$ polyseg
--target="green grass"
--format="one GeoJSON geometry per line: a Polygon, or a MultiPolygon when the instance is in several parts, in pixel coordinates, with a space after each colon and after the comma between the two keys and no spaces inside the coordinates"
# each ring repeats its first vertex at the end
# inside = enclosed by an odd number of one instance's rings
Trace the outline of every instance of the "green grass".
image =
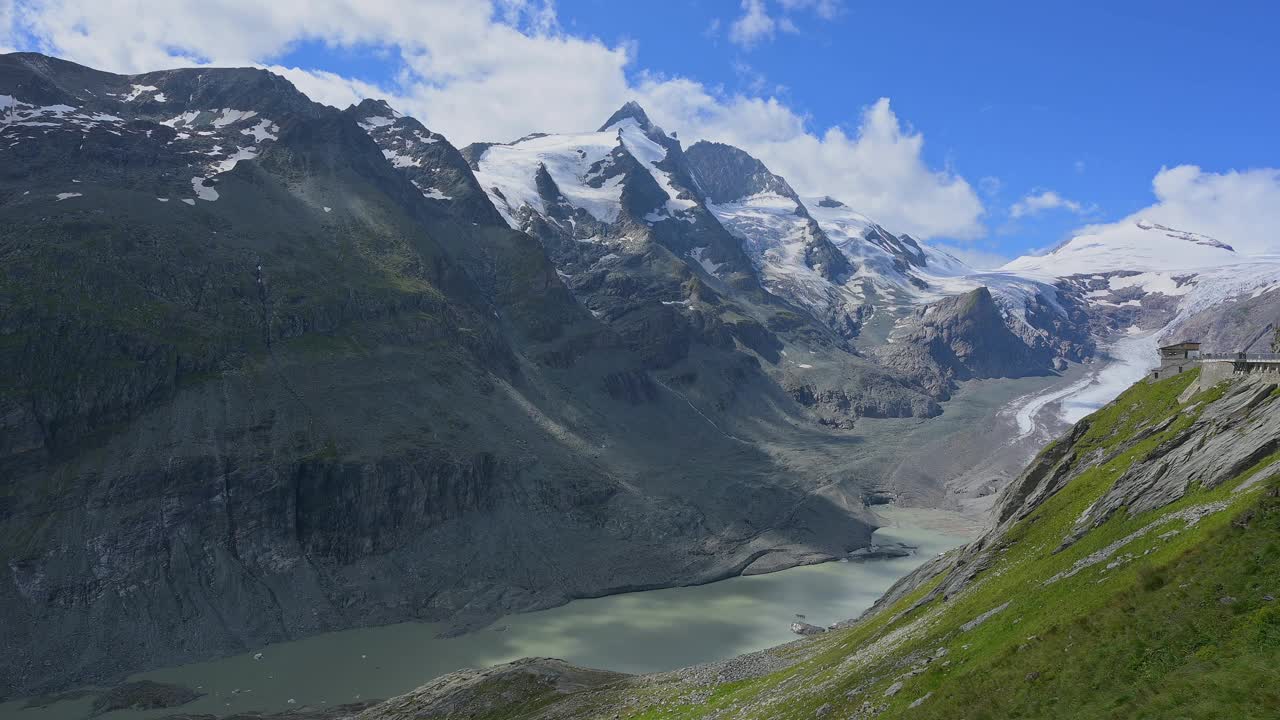
{"type": "Polygon", "coordinates": [[[1190,487],[1182,499],[1154,511],[1131,514],[1122,510],[1066,548],[1058,550],[1083,512],[1109,490],[1124,470],[1194,422],[1206,406],[1224,395],[1226,383],[1199,393],[1182,405],[1177,399],[1196,378],[1193,372],[1155,383],[1138,383],[1110,405],[1088,418],[1088,427],[1075,443],[1075,478],[1007,532],[996,560],[963,592],[947,601],[937,599],[907,612],[941,581],[938,577],[851,629],[827,634],[801,649],[808,657],[785,671],[720,687],[701,702],[680,704],[673,688],[658,686],[626,690],[649,701],[627,718],[700,718],[720,712],[735,718],[813,718],[820,707],[831,704],[829,717],[848,718],[869,701],[881,718],[1280,718],[1280,606],[1265,595],[1280,596],[1280,484],[1274,476],[1243,493],[1232,490],[1259,472],[1276,473],[1278,452],[1215,488],[1190,487]],[[1088,555],[1153,523],[1158,528],[1120,548],[1111,558],[1049,585],[1044,582],[1088,555]],[[1190,506],[1226,500],[1228,510],[1203,517],[1195,526],[1161,519],[1190,506]],[[913,624],[920,630],[878,657],[857,654],[870,643],[913,624]],[[960,626],[1007,601],[1008,608],[967,633],[960,626]],[[889,698],[884,691],[900,679],[904,688],[889,698]],[[1167,429],[1134,441],[1172,417],[1167,429]],[[941,647],[946,655],[925,663],[941,647]],[[1109,570],[1108,562],[1127,558],[1109,570]],[[930,693],[916,708],[910,704],[930,693]]]}

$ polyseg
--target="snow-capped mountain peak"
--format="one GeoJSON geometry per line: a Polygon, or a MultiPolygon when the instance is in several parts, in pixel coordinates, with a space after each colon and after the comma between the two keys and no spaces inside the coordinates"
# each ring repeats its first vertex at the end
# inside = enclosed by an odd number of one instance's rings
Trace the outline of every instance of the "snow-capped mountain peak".
{"type": "Polygon", "coordinates": [[[639,127],[646,131],[655,131],[662,134],[662,130],[652,123],[643,109],[638,102],[633,100],[627,102],[610,116],[608,120],[599,128],[599,132],[608,132],[625,120],[634,120],[639,127]]]}
{"type": "Polygon", "coordinates": [[[612,226],[626,215],[632,220],[652,223],[680,216],[700,203],[695,183],[683,167],[680,145],[652,123],[639,105],[631,101],[618,110],[596,132],[531,135],[511,143],[476,146],[472,163],[476,176],[510,226],[520,228],[528,221],[528,212],[545,217],[552,215],[551,206],[563,202],[566,206],[561,214],[576,227],[578,210],[586,214],[588,220],[612,226]]]}
{"type": "Polygon", "coordinates": [[[1102,274],[1115,271],[1180,271],[1193,272],[1240,262],[1241,256],[1228,244],[1203,234],[1177,229],[1144,218],[1133,222],[1090,228],[1045,255],[1020,257],[1004,266],[1004,270],[1046,277],[1066,277],[1077,275],[1102,274]]]}

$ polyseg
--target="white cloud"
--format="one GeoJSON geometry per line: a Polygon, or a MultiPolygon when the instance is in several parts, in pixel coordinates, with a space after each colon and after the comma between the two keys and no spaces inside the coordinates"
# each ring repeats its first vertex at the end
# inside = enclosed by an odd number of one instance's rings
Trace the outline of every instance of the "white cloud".
{"type": "Polygon", "coordinates": [[[837,0],[780,0],[780,4],[786,11],[811,10],[820,18],[829,20],[835,18],[842,9],[842,4],[837,0]]]}
{"type": "Polygon", "coordinates": [[[1079,202],[1064,197],[1052,190],[1046,190],[1030,194],[1012,205],[1009,210],[1010,217],[1015,219],[1035,215],[1047,210],[1064,209],[1076,214],[1081,214],[1089,210],[1079,202]]]}
{"type": "Polygon", "coordinates": [[[1137,221],[1144,220],[1178,229],[1207,235],[1231,245],[1242,254],[1280,254],[1280,183],[1280,168],[1266,168],[1218,173],[1206,172],[1195,165],[1182,165],[1171,168],[1163,168],[1155,175],[1152,185],[1157,202],[1115,223],[1091,225],[1079,230],[1076,234],[1096,236],[1100,242],[1121,242],[1128,238],[1151,235],[1136,226],[1137,221]]]}
{"type": "Polygon", "coordinates": [[[357,103],[368,97],[385,97],[385,91],[371,84],[343,77],[331,72],[267,64],[264,68],[286,78],[302,92],[316,102],[341,108],[357,103]]]}
{"type": "Polygon", "coordinates": [[[884,97],[866,109],[853,136],[836,126],[817,134],[806,130],[806,119],[777,100],[745,97],[717,98],[691,81],[669,80],[642,84],[642,102],[659,124],[680,128],[682,137],[715,140],[744,148],[761,159],[773,171],[785,177],[801,194],[829,194],[897,232],[906,232],[921,238],[944,236],[967,239],[984,235],[982,203],[969,183],[953,171],[931,169],[923,159],[924,135],[904,129],[884,97]]]}
{"type": "Polygon", "coordinates": [[[747,48],[752,47],[761,40],[773,37],[777,24],[773,17],[768,13],[764,0],[742,0],[742,8],[745,13],[731,24],[729,32],[729,37],[732,42],[747,48]]]}
{"type": "MultiPolygon", "coordinates": [[[[632,47],[568,34],[561,29],[550,3],[527,0],[501,0],[495,5],[468,0],[276,0],[267,4],[258,0],[114,0],[109,3],[74,0],[18,0],[23,36],[35,37],[38,49],[98,68],[120,72],[138,72],[191,64],[261,65],[285,76],[316,100],[341,107],[365,97],[382,97],[460,145],[475,141],[506,141],[535,131],[560,132],[594,129],[627,99],[638,98],[655,120],[689,142],[702,138],[732,143],[756,155],[803,193],[831,194],[893,229],[922,237],[972,238],[982,234],[982,204],[969,184],[951,169],[931,169],[922,157],[923,134],[903,127],[885,99],[868,107],[853,135],[838,127],[811,130],[809,119],[774,97],[727,95],[688,78],[636,73],[634,83],[627,78],[636,57],[632,47]],[[346,47],[386,49],[397,67],[386,88],[308,67],[284,67],[274,60],[303,41],[346,47]]],[[[795,0],[779,4],[780,11],[807,11],[822,17],[836,14],[836,3],[795,0]]],[[[24,45],[16,30],[0,26],[0,44],[24,45]]],[[[750,91],[764,92],[763,82],[750,91]]]]}
{"type": "Polygon", "coordinates": [[[0,0],[0,53],[8,53],[17,50],[17,23],[16,0],[0,0]]]}
{"type": "Polygon", "coordinates": [[[777,0],[778,13],[771,13],[767,0],[741,0],[741,8],[744,13],[729,25],[729,39],[736,44],[748,50],[762,41],[772,39],[778,31],[793,34],[801,32],[792,15],[802,11],[809,12],[821,19],[828,20],[834,19],[843,8],[839,0],[777,0]]]}
{"type": "Polygon", "coordinates": [[[990,270],[998,268],[1009,262],[1013,258],[998,251],[976,245],[960,245],[952,243],[932,243],[932,247],[942,250],[958,258],[976,270],[990,270]]]}

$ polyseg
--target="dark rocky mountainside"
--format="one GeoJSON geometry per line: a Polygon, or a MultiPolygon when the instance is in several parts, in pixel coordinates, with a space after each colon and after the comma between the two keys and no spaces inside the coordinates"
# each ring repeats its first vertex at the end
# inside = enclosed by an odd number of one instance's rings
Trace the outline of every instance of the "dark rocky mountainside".
{"type": "MultiPolygon", "coordinates": [[[[413,618],[465,621],[626,589],[709,580],[738,573],[766,554],[777,566],[823,559],[866,543],[871,521],[832,481],[846,479],[840,460],[814,442],[810,460],[781,461],[717,421],[732,414],[769,428],[781,414],[804,412],[759,371],[741,342],[769,351],[772,335],[744,315],[733,328],[721,317],[666,325],[655,307],[632,323],[604,324],[574,298],[537,240],[503,224],[458,152],[436,133],[367,105],[343,112],[313,104],[280,78],[259,70],[190,69],[120,77],[34,54],[0,55],[0,434],[0,551],[7,571],[0,587],[6,653],[0,661],[0,695],[28,694],[220,654],[325,630],[413,618]],[[655,373],[677,351],[689,359],[678,375],[655,373]],[[722,354],[699,366],[693,334],[722,354]]],[[[629,280],[615,272],[616,311],[598,294],[606,311],[625,315],[629,280]]],[[[716,301],[683,270],[671,288],[716,301]]],[[[663,268],[672,262],[656,244],[640,258],[663,268]]]]}
{"type": "Polygon", "coordinates": [[[732,202],[754,195],[773,193],[798,201],[799,197],[783,177],[774,174],[759,160],[740,149],[727,144],[701,141],[690,146],[686,153],[699,185],[709,201],[720,204],[732,202]]]}

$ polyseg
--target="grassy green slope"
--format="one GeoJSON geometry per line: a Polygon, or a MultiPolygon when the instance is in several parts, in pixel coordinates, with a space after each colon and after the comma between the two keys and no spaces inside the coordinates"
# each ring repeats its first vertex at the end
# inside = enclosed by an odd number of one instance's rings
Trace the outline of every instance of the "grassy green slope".
{"type": "MultiPolygon", "coordinates": [[[[1065,549],[1059,549],[1077,520],[1131,464],[1192,423],[1225,389],[1220,385],[1178,402],[1195,376],[1184,375],[1156,383],[1139,383],[1090,418],[1088,431],[1076,441],[1079,457],[1102,457],[1003,534],[997,559],[959,593],[922,602],[943,578],[941,574],[885,609],[848,628],[774,651],[799,660],[788,669],[751,679],[692,689],[687,675],[658,676],[594,690],[549,706],[539,717],[697,718],[1277,718],[1280,710],[1280,588],[1280,452],[1267,457],[1213,490],[1194,487],[1173,504],[1144,513],[1119,512],[1065,549]],[[1120,542],[1111,554],[1069,576],[1047,582],[1091,555],[1120,542]],[[1176,416],[1170,427],[1131,445],[1141,431],[1176,416]],[[1221,502],[1220,508],[1189,523],[1187,510],[1221,502]]],[[[1274,392],[1260,412],[1276,412],[1274,392]]]]}
{"type": "MultiPolygon", "coordinates": [[[[1191,423],[1222,388],[1211,389],[1182,404],[1176,400],[1194,378],[1186,375],[1153,384],[1139,383],[1093,417],[1080,450],[1118,448],[1138,430],[1180,413],[1169,429],[1148,438],[1106,462],[1086,470],[1007,533],[1001,558],[960,595],[905,611],[930,588],[925,587],[868,621],[825,639],[826,650],[788,670],[721,693],[714,704],[747,710],[743,717],[813,717],[826,704],[834,717],[882,711],[881,717],[1059,718],[1148,717],[1280,717],[1280,687],[1275,682],[1280,664],[1280,604],[1263,598],[1280,593],[1280,501],[1275,479],[1256,484],[1253,492],[1232,492],[1257,472],[1273,472],[1274,455],[1212,491],[1193,490],[1174,504],[1140,515],[1119,513],[1066,550],[1054,553],[1074,522],[1136,460],[1191,423]],[[1096,551],[1178,511],[1215,501],[1229,501],[1228,509],[1204,517],[1192,527],[1177,519],[1123,546],[1113,557],[1050,585],[1044,582],[1096,551]],[[964,625],[1007,602],[1005,609],[967,632],[964,625]],[[782,687],[791,688],[785,703],[767,702],[782,687]],[[1111,562],[1129,555],[1134,558],[1109,569],[1111,562]]],[[[688,718],[707,715],[705,706],[686,708],[688,718]]],[[[646,717],[680,716],[656,710],[646,717]]]]}

